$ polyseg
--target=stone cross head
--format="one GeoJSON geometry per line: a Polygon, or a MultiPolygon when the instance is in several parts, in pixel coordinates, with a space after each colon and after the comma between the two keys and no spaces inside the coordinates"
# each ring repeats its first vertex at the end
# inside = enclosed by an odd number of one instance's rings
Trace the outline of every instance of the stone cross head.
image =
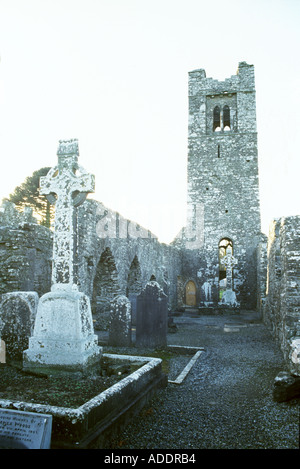
{"type": "Polygon", "coordinates": [[[82,204],[86,198],[88,193],[94,192],[95,186],[95,180],[93,175],[87,173],[82,167],[78,165],[78,161],[79,151],[77,138],[65,141],[59,141],[59,147],[57,152],[58,160],[58,164],[48,172],[46,176],[40,178],[40,192],[45,195],[50,203],[54,204],[60,196],[63,197],[69,196],[69,202],[75,207],[76,207],[82,204]]]}
{"type": "Polygon", "coordinates": [[[48,174],[40,179],[40,192],[46,196],[50,202],[56,204],[53,247],[52,274],[52,290],[57,289],[66,289],[73,288],[76,284],[74,269],[75,262],[74,257],[76,253],[76,233],[74,230],[74,224],[75,208],[83,203],[86,197],[89,192],[94,192],[95,183],[94,176],[86,172],[82,167],[78,165],[78,141],[75,139],[65,141],[60,141],[57,154],[58,158],[58,164],[48,172],[48,174]]]}

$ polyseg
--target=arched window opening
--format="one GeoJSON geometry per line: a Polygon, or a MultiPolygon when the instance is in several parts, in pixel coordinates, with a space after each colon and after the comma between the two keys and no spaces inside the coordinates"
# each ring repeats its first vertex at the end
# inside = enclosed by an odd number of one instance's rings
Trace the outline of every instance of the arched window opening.
{"type": "Polygon", "coordinates": [[[141,292],[142,288],[142,277],[140,265],[137,256],[135,256],[131,264],[127,279],[127,283],[126,294],[128,298],[131,295],[137,295],[141,292]]]}
{"type": "Polygon", "coordinates": [[[224,131],[228,131],[231,130],[230,121],[230,111],[229,106],[225,105],[223,108],[223,125],[224,131]]]}
{"type": "Polygon", "coordinates": [[[213,115],[213,131],[220,131],[221,129],[221,118],[219,105],[214,108],[213,115]]]}
{"type": "Polygon", "coordinates": [[[227,286],[226,281],[226,268],[224,264],[220,261],[229,253],[233,254],[233,241],[228,238],[223,238],[219,243],[219,300],[221,300],[224,292],[225,291],[227,286]]]}

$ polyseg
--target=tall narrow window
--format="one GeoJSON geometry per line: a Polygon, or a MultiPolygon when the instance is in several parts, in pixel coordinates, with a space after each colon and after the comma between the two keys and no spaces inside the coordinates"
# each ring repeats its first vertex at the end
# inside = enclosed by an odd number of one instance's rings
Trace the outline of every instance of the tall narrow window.
{"type": "Polygon", "coordinates": [[[216,106],[213,111],[213,131],[220,131],[221,129],[221,121],[220,110],[219,106],[216,106]]]}
{"type": "Polygon", "coordinates": [[[221,261],[230,251],[232,255],[233,253],[233,245],[232,241],[228,238],[223,238],[219,243],[219,299],[221,300],[223,294],[226,289],[226,267],[222,263],[221,261]]]}
{"type": "Polygon", "coordinates": [[[225,105],[223,108],[223,125],[224,131],[230,130],[231,126],[230,125],[230,111],[229,106],[225,105]]]}

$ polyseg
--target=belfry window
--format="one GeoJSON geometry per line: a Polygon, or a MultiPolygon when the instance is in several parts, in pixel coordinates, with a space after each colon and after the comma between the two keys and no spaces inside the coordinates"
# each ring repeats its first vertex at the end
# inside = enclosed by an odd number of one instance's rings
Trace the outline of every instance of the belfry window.
{"type": "Polygon", "coordinates": [[[215,106],[213,110],[213,132],[227,131],[231,131],[231,126],[230,109],[228,105],[224,105],[224,106],[220,108],[220,106],[215,106]]]}
{"type": "Polygon", "coordinates": [[[221,129],[221,114],[219,106],[216,106],[213,111],[213,131],[220,131],[221,129]]]}
{"type": "Polygon", "coordinates": [[[224,131],[230,130],[231,129],[230,122],[230,111],[229,106],[225,105],[223,108],[223,125],[224,131]]]}

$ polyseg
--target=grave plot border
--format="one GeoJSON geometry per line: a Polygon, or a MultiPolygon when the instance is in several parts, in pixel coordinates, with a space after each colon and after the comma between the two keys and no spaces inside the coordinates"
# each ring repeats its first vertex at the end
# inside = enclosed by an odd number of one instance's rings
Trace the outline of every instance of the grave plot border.
{"type": "Polygon", "coordinates": [[[77,408],[68,408],[18,401],[0,400],[0,407],[25,411],[49,414],[53,415],[51,449],[75,449],[104,448],[107,441],[113,438],[136,413],[147,404],[157,390],[167,386],[167,377],[162,371],[162,360],[158,358],[108,354],[102,356],[114,361],[132,361],[141,363],[141,367],[128,376],[77,408]]]}

